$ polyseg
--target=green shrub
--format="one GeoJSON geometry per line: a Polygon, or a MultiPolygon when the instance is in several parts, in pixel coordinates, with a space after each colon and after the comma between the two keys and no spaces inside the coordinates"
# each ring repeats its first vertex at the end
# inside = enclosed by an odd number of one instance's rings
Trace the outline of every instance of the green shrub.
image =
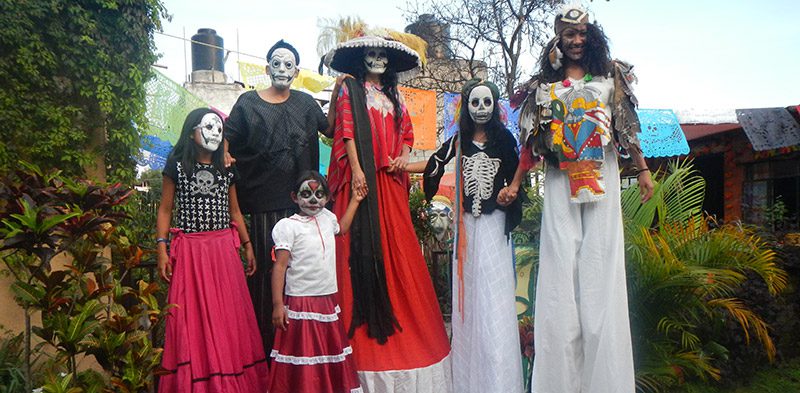
{"type": "Polygon", "coordinates": [[[768,244],[748,228],[729,224],[719,226],[700,213],[706,185],[687,162],[672,164],[668,174],[661,176],[652,199],[643,205],[639,201],[638,187],[634,187],[624,191],[622,197],[626,231],[626,250],[630,313],[636,365],[637,387],[640,391],[665,391],[683,383],[688,378],[720,380],[720,369],[729,359],[729,348],[722,344],[733,325],[748,345],[754,339],[758,340],[766,357],[772,361],[776,352],[766,321],[736,295],[750,275],[763,283],[769,295],[775,297],[787,284],[787,273],[778,267],[775,253],[768,244]]]}
{"type": "Polygon", "coordinates": [[[56,171],[44,171],[32,164],[21,163],[17,169],[4,178],[0,187],[0,221],[0,248],[5,266],[14,278],[12,287],[17,303],[25,309],[26,323],[24,334],[24,362],[27,381],[26,392],[31,390],[33,380],[30,368],[34,361],[31,343],[33,334],[56,354],[42,377],[44,391],[65,392],[75,388],[85,392],[113,391],[118,392],[145,392],[153,386],[152,372],[159,366],[161,350],[153,347],[151,333],[163,320],[164,314],[155,295],[159,286],[141,280],[131,286],[122,282],[141,261],[142,252],[136,244],[132,244],[117,231],[117,222],[126,217],[122,208],[128,201],[133,191],[120,185],[95,184],[89,181],[71,179],[56,171]],[[78,369],[77,360],[84,356],[92,356],[104,370],[104,374],[78,369]],[[53,257],[64,254],[69,262],[63,269],[56,269],[50,264],[53,257]],[[32,312],[41,312],[41,325],[33,325],[31,319],[32,312]]]}

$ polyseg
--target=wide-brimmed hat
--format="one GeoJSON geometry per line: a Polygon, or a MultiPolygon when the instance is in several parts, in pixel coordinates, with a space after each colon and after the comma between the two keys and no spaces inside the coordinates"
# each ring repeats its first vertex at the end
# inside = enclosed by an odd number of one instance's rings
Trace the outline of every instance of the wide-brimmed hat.
{"type": "Polygon", "coordinates": [[[332,69],[338,72],[345,73],[354,74],[358,63],[364,62],[364,49],[372,47],[386,49],[388,61],[388,67],[396,71],[398,74],[411,72],[418,68],[421,64],[419,54],[408,46],[398,41],[378,36],[360,36],[338,44],[335,48],[328,52],[325,57],[325,64],[332,69]]]}

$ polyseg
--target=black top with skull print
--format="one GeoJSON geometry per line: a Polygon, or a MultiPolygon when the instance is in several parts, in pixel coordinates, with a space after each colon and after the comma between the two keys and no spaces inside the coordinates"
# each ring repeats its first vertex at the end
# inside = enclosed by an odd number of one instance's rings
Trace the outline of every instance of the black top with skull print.
{"type": "Polygon", "coordinates": [[[229,143],[229,152],[235,158],[242,179],[237,185],[237,192],[240,206],[243,213],[256,213],[295,208],[296,204],[291,199],[290,194],[299,175],[306,170],[319,170],[319,158],[318,131],[325,131],[328,127],[328,121],[317,102],[308,94],[291,89],[289,98],[282,103],[274,104],[266,102],[259,96],[257,91],[248,91],[241,95],[232,109],[224,127],[224,134],[229,143]]]}
{"type": "Polygon", "coordinates": [[[224,175],[211,164],[196,163],[193,174],[187,177],[182,168],[181,162],[169,155],[162,173],[174,181],[176,186],[175,197],[178,213],[174,220],[174,225],[187,233],[197,232],[212,231],[229,228],[231,224],[231,219],[229,211],[229,187],[236,182],[238,176],[234,167],[229,168],[224,175]]]}
{"type": "MultiPolygon", "coordinates": [[[[517,142],[508,130],[502,130],[499,140],[489,142],[482,146],[475,143],[467,143],[462,151],[462,158],[461,169],[463,177],[463,201],[462,205],[465,213],[470,213],[477,217],[481,214],[488,214],[496,209],[506,211],[506,234],[518,225],[521,219],[521,202],[519,198],[508,206],[501,206],[496,201],[499,191],[513,180],[518,162],[517,142]]],[[[423,185],[426,197],[429,201],[436,194],[447,163],[455,157],[458,140],[455,136],[445,142],[429,160],[424,172],[423,185]]]]}

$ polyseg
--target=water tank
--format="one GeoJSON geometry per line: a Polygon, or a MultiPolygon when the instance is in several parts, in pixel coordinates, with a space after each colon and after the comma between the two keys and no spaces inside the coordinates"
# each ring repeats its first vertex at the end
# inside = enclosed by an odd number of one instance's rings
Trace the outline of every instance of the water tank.
{"type": "Polygon", "coordinates": [[[215,29],[205,28],[201,28],[192,38],[191,51],[192,49],[192,71],[213,70],[224,72],[224,48],[223,38],[217,35],[215,29]]]}
{"type": "Polygon", "coordinates": [[[449,25],[440,21],[433,14],[423,14],[418,17],[417,21],[409,25],[405,28],[405,32],[417,35],[428,43],[427,53],[427,57],[433,59],[452,59],[454,55],[450,45],[451,43],[449,25]]]}

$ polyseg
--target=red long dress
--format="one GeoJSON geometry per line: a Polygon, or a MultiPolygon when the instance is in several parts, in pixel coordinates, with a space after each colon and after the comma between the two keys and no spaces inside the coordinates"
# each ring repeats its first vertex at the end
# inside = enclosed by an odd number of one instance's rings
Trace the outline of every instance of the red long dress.
{"type": "MultiPolygon", "coordinates": [[[[367,336],[365,324],[357,329],[351,342],[362,385],[368,392],[447,392],[451,390],[449,355],[449,342],[430,276],[412,224],[408,202],[408,175],[404,173],[388,173],[389,157],[395,158],[401,154],[404,145],[413,146],[413,131],[409,114],[404,106],[400,129],[396,129],[393,104],[374,84],[366,83],[365,88],[368,113],[371,125],[376,168],[361,168],[365,171],[376,170],[376,190],[370,189],[369,194],[377,195],[383,256],[388,292],[394,312],[402,330],[397,330],[383,346],[367,336]]],[[[340,217],[345,212],[350,196],[351,172],[343,140],[355,137],[349,92],[343,85],[336,107],[334,142],[328,178],[334,200],[333,211],[340,217]]],[[[349,267],[350,237],[346,235],[336,237],[337,274],[343,319],[348,327],[352,318],[353,299],[349,267]]]]}

